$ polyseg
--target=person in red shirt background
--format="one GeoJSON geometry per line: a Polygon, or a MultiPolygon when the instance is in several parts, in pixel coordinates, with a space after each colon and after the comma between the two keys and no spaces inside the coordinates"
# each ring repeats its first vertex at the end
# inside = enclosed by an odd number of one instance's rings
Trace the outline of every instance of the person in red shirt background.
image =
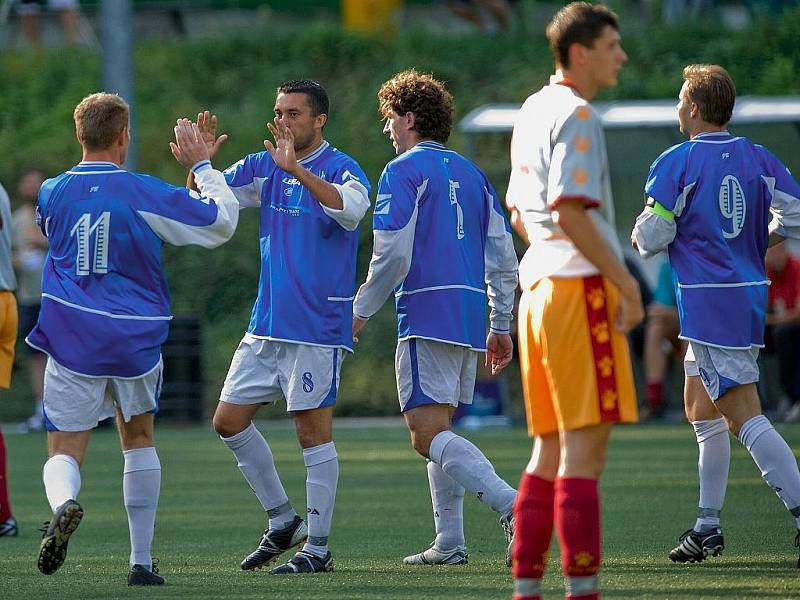
{"type": "Polygon", "coordinates": [[[783,417],[786,422],[800,422],[800,260],[791,254],[785,243],[780,243],[770,248],[766,255],[767,275],[771,282],[768,293],[768,312],[766,318],[765,351],[777,354],[781,392],[793,403],[783,417]]]}

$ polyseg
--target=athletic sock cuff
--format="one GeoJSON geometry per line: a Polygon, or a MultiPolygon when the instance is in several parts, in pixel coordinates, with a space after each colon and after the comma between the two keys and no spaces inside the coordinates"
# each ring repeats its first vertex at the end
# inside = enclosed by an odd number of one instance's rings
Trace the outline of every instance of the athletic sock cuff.
{"type": "Polygon", "coordinates": [[[741,428],[739,435],[740,442],[750,451],[758,438],[764,433],[774,428],[769,420],[763,415],[757,415],[744,423],[741,428]]]}
{"type": "Polygon", "coordinates": [[[442,459],[445,448],[450,441],[459,437],[459,436],[449,430],[444,430],[437,434],[431,441],[429,449],[429,455],[431,460],[440,465],[442,465],[442,459]]]}
{"type": "Polygon", "coordinates": [[[306,467],[309,467],[327,462],[336,459],[338,455],[337,454],[334,442],[330,442],[313,447],[303,449],[303,459],[306,467]]]}
{"type": "Polygon", "coordinates": [[[49,464],[57,462],[64,462],[68,463],[74,467],[75,469],[80,470],[80,466],[78,462],[75,458],[70,455],[64,454],[56,454],[48,459],[45,464],[45,468],[49,464]]]}
{"type": "Polygon", "coordinates": [[[556,492],[561,491],[567,491],[579,493],[587,492],[589,493],[596,492],[598,488],[598,480],[589,478],[571,477],[557,477],[554,483],[556,492]]]}
{"type": "Polygon", "coordinates": [[[698,443],[703,442],[715,436],[729,431],[727,423],[723,417],[719,417],[719,418],[711,420],[692,421],[691,423],[694,429],[698,443]]]}
{"type": "Polygon", "coordinates": [[[518,492],[518,497],[529,494],[534,495],[547,494],[552,495],[555,488],[555,482],[541,477],[532,473],[523,472],[518,492]]]}
{"type": "Polygon", "coordinates": [[[238,449],[247,443],[252,437],[258,433],[258,431],[254,423],[251,422],[249,426],[242,431],[232,436],[226,438],[220,435],[220,439],[232,450],[238,449]]]}
{"type": "Polygon", "coordinates": [[[153,446],[123,451],[124,461],[124,469],[123,473],[127,473],[152,470],[160,470],[161,467],[159,458],[155,448],[153,446]]]}

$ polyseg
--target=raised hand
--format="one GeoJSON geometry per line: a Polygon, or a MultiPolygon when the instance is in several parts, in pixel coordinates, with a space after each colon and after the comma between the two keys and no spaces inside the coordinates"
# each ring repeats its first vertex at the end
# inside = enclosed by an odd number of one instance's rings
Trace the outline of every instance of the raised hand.
{"type": "Polygon", "coordinates": [[[208,148],[209,158],[213,158],[219,149],[225,142],[228,138],[227,134],[221,134],[218,138],[216,134],[218,122],[217,116],[207,110],[197,114],[197,125],[202,139],[208,148]]]}
{"type": "Polygon", "coordinates": [[[264,145],[278,167],[287,172],[292,173],[298,165],[295,152],[294,141],[294,136],[290,129],[286,126],[275,116],[274,123],[268,122],[266,124],[275,141],[274,145],[270,140],[264,140],[264,145]]]}
{"type": "Polygon", "coordinates": [[[170,148],[177,161],[189,170],[190,168],[199,162],[210,159],[208,148],[202,137],[201,133],[197,125],[186,118],[177,119],[177,123],[174,128],[175,136],[175,142],[170,142],[170,148]]]}

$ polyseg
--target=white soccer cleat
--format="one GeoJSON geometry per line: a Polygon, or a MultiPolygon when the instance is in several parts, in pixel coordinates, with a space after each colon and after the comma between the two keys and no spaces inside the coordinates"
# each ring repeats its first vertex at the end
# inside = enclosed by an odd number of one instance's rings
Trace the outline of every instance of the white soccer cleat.
{"type": "Polygon", "coordinates": [[[468,563],[468,554],[465,546],[457,546],[451,549],[440,550],[433,546],[420,553],[408,556],[403,559],[403,563],[409,565],[463,565],[468,563]]]}

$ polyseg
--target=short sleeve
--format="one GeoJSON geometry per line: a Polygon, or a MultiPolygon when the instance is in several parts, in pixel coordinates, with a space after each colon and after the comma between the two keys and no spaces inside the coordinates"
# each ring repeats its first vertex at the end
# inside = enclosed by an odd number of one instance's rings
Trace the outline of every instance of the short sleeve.
{"type": "Polygon", "coordinates": [[[677,145],[667,150],[658,157],[651,166],[645,186],[645,196],[652,198],[656,201],[665,209],[678,215],[681,211],[679,205],[679,199],[684,196],[685,158],[684,145],[677,145]]]}
{"type": "Polygon", "coordinates": [[[416,186],[407,173],[402,170],[395,161],[387,165],[380,177],[373,216],[373,230],[395,231],[402,229],[409,221],[416,206],[417,200],[424,192],[428,182],[424,180],[416,186]]]}
{"type": "Polygon", "coordinates": [[[563,124],[553,145],[549,173],[547,201],[550,208],[554,207],[561,201],[567,199],[581,199],[587,207],[596,207],[601,204],[603,197],[603,180],[605,168],[605,159],[604,140],[600,118],[590,107],[583,105],[576,108],[563,124]]]}
{"type": "Polygon", "coordinates": [[[255,182],[256,172],[256,167],[259,156],[258,154],[251,154],[246,156],[226,169],[223,174],[227,183],[240,205],[252,207],[260,205],[260,186],[255,182]]]}

